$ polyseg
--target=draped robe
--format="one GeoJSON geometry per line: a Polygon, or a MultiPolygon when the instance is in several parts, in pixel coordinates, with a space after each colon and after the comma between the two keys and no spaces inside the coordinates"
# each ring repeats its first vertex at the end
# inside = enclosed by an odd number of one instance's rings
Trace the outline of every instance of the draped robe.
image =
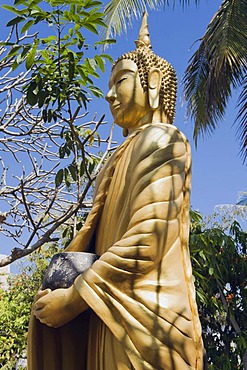
{"type": "Polygon", "coordinates": [[[133,134],[122,154],[116,159],[119,148],[108,161],[97,179],[96,194],[100,191],[100,186],[108,168],[114,164],[114,171],[98,216],[90,225],[81,230],[78,237],[71,244],[69,250],[82,251],[94,248],[95,253],[101,257],[87,271],[75,280],[76,289],[91,308],[69,323],[58,329],[49,328],[32,317],[30,322],[28,354],[29,370],[123,370],[132,369],[143,370],[160,369],[173,370],[202,370],[202,351],[201,328],[198,316],[188,248],[189,226],[189,203],[191,158],[189,145],[183,134],[174,126],[166,124],[150,124],[136,130],[133,134]]]}

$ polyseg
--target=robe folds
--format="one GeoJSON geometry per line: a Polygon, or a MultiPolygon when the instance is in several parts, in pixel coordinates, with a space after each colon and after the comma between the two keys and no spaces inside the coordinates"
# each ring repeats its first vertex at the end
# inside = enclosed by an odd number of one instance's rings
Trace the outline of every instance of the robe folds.
{"type": "Polygon", "coordinates": [[[68,250],[81,251],[92,250],[101,257],[86,272],[78,277],[73,284],[90,308],[69,323],[58,329],[49,328],[32,317],[30,321],[28,345],[28,370],[125,370],[129,369],[144,370],[158,369],[173,370],[202,370],[203,346],[201,336],[201,328],[198,316],[188,247],[189,227],[189,207],[191,160],[190,147],[185,137],[175,126],[161,123],[146,125],[132,133],[132,138],[127,145],[123,143],[107,162],[98,177],[96,185],[96,195],[109,167],[114,164],[114,172],[107,188],[107,193],[97,218],[78,233],[68,250]],[[116,161],[117,152],[126,146],[116,161]]]}

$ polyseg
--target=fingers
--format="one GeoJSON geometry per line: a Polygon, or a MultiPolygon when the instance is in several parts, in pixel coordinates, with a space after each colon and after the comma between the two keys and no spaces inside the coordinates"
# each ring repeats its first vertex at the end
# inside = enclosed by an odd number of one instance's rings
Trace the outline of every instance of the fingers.
{"type": "Polygon", "coordinates": [[[45,301],[40,298],[40,300],[39,298],[33,306],[33,310],[35,311],[40,310],[45,307],[46,303],[45,301]]]}
{"type": "Polygon", "coordinates": [[[43,291],[39,291],[36,296],[35,302],[33,306],[33,310],[39,310],[43,308],[49,302],[49,298],[46,298],[46,296],[52,291],[49,289],[47,289],[43,291]]]}
{"type": "Polygon", "coordinates": [[[42,311],[43,310],[33,310],[33,313],[35,317],[42,322],[41,320],[45,319],[44,318],[44,315],[42,311]]]}
{"type": "Polygon", "coordinates": [[[42,317],[44,316],[40,313],[40,311],[39,311],[35,313],[34,311],[34,315],[38,321],[39,320],[42,324],[44,324],[50,327],[55,327],[49,322],[47,322],[47,318],[46,317],[42,317]]]}
{"type": "Polygon", "coordinates": [[[37,293],[35,302],[33,306],[33,313],[36,319],[40,321],[41,323],[46,325],[50,327],[54,327],[49,312],[51,308],[50,305],[52,297],[47,295],[52,292],[51,289],[44,289],[46,290],[41,290],[37,293]]]}
{"type": "Polygon", "coordinates": [[[33,313],[36,318],[37,319],[42,323],[46,324],[46,325],[50,326],[52,325],[48,325],[47,320],[47,315],[45,305],[44,308],[40,309],[34,308],[33,313]]]}
{"type": "Polygon", "coordinates": [[[51,289],[47,289],[43,290],[39,290],[36,295],[35,300],[36,301],[46,295],[51,292],[51,289]]]}
{"type": "Polygon", "coordinates": [[[33,311],[33,313],[36,319],[40,321],[41,323],[46,325],[50,327],[57,328],[61,325],[56,325],[53,321],[54,318],[49,317],[49,315],[47,316],[46,310],[44,307],[44,309],[33,311]]]}
{"type": "Polygon", "coordinates": [[[77,302],[74,302],[71,297],[71,290],[67,289],[59,289],[52,291],[49,289],[39,291],[36,297],[36,301],[33,306],[33,313],[37,320],[39,320],[41,323],[51,327],[59,327],[63,325],[69,321],[76,316],[75,312],[74,314],[75,308],[77,302]],[[71,309],[68,309],[68,302],[72,305],[71,309]]]}

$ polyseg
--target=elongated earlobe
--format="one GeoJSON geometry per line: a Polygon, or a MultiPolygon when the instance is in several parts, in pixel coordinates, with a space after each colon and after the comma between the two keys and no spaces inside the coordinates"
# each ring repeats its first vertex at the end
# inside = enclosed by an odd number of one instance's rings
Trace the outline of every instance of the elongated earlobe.
{"type": "Polygon", "coordinates": [[[156,68],[152,68],[149,73],[148,78],[148,94],[150,107],[153,109],[157,109],[159,106],[159,97],[161,85],[161,78],[162,80],[161,72],[160,70],[156,68]]]}

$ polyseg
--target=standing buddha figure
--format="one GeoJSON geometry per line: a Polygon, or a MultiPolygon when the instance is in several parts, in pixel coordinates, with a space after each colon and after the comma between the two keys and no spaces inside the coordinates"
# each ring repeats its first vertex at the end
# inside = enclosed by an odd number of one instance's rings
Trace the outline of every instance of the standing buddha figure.
{"type": "Polygon", "coordinates": [[[144,16],[135,51],[122,55],[113,66],[106,99],[109,103],[114,120],[123,130],[126,139],[105,164],[96,181],[94,204],[85,224],[68,247],[66,251],[94,251],[100,258],[85,272],[78,276],[70,288],[52,291],[48,289],[38,292],[33,309],[29,332],[29,370],[162,370],[202,370],[202,357],[203,348],[188,246],[191,175],[191,156],[189,143],[185,137],[173,124],[175,112],[176,88],[176,76],[173,68],[168,62],[152,53],[145,14],[144,16]]]}

